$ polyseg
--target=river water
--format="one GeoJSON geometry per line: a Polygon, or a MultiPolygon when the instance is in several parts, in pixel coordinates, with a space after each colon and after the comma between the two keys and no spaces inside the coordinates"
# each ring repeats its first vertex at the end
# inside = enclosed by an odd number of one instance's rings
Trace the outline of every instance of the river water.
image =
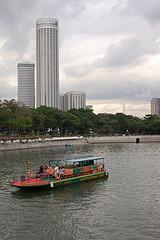
{"type": "Polygon", "coordinates": [[[119,144],[87,145],[79,147],[57,148],[47,148],[13,151],[0,152],[0,239],[5,240],[11,239],[14,240],[39,240],[43,239],[52,240],[78,240],[99,239],[114,240],[151,240],[160,238],[160,145],[157,143],[145,144],[119,144]],[[14,175],[26,169],[29,164],[33,169],[39,167],[41,163],[46,163],[50,160],[55,159],[67,158],[71,156],[83,155],[84,156],[89,154],[96,155],[101,155],[105,157],[106,165],[109,172],[109,180],[104,180],[92,181],[66,187],[62,189],[31,192],[24,192],[10,187],[9,182],[14,175]]]}

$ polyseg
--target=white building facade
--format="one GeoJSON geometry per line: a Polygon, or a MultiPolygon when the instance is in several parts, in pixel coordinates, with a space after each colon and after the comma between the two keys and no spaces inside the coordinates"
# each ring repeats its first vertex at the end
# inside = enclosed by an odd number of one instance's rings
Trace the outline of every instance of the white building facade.
{"type": "Polygon", "coordinates": [[[160,116],[160,98],[152,98],[151,103],[151,115],[155,115],[160,116]]]}
{"type": "Polygon", "coordinates": [[[59,97],[59,109],[63,111],[64,111],[64,94],[60,94],[59,97]]]}
{"type": "Polygon", "coordinates": [[[41,18],[36,21],[36,75],[37,73],[36,80],[36,100],[37,98],[36,105],[38,107],[42,105],[43,105],[51,107],[58,108],[59,104],[59,53],[58,24],[58,20],[54,18],[41,18]]]}
{"type": "Polygon", "coordinates": [[[93,105],[86,105],[86,109],[93,110],[93,105]]]}
{"type": "Polygon", "coordinates": [[[85,92],[73,91],[71,91],[64,94],[64,110],[66,111],[72,109],[82,109],[80,108],[86,109],[86,96],[85,92]]]}
{"type": "Polygon", "coordinates": [[[18,63],[17,69],[18,71],[18,102],[21,104],[31,108],[35,108],[35,64],[28,62],[21,62],[23,63],[18,63]]]}

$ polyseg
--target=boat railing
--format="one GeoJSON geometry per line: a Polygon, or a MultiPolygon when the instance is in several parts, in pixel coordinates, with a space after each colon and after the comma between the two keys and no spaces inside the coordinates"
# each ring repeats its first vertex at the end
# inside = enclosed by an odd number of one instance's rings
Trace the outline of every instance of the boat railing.
{"type": "Polygon", "coordinates": [[[83,166],[78,166],[70,165],[66,166],[63,168],[59,168],[59,175],[57,179],[55,173],[54,168],[50,167],[42,173],[37,173],[36,171],[28,170],[25,174],[23,171],[23,173],[21,172],[18,177],[16,176],[15,175],[12,179],[13,182],[16,178],[16,180],[23,181],[29,180],[34,178],[41,179],[50,178],[60,180],[58,179],[63,179],[71,177],[73,177],[90,174],[94,174],[100,172],[105,171],[104,166],[104,164],[98,163],[93,164],[95,165],[83,166]]]}
{"type": "Polygon", "coordinates": [[[62,177],[66,178],[67,177],[73,176],[77,176],[89,174],[95,174],[95,173],[104,171],[104,165],[102,164],[96,164],[92,165],[79,167],[78,166],[74,167],[73,166],[71,167],[70,165],[70,168],[66,168],[64,169],[64,173],[62,177]]]}
{"type": "MultiPolygon", "coordinates": [[[[94,174],[98,172],[101,172],[105,170],[104,168],[104,164],[99,163],[95,163],[97,164],[86,166],[79,166],[69,165],[63,168],[59,168],[59,172],[60,178],[66,178],[78,176],[83,175],[90,174],[94,174]]],[[[59,178],[58,179],[59,181],[59,178]]]]}

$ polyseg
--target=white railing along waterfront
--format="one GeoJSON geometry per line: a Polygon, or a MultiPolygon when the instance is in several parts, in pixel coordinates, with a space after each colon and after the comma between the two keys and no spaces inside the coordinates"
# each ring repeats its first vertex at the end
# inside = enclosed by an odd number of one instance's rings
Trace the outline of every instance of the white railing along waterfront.
{"type": "Polygon", "coordinates": [[[82,144],[86,142],[85,141],[82,136],[78,137],[77,136],[73,137],[58,137],[46,138],[28,139],[24,139],[18,140],[20,139],[12,140],[0,141],[0,151],[3,150],[10,150],[21,149],[32,148],[41,147],[58,146],[65,146],[70,144],[74,144],[74,145],[78,144],[82,144]]]}
{"type": "Polygon", "coordinates": [[[90,143],[136,143],[138,140],[140,143],[151,142],[160,142],[160,135],[139,135],[135,136],[112,136],[96,137],[90,137],[86,140],[90,143]]]}

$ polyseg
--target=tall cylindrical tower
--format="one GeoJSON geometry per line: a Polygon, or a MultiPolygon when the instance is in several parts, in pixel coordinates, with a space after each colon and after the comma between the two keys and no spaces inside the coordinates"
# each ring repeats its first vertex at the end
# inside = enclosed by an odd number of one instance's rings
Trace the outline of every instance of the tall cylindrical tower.
{"type": "Polygon", "coordinates": [[[37,98],[36,106],[38,107],[44,105],[46,106],[58,108],[59,104],[59,55],[58,32],[58,20],[54,18],[41,18],[36,21],[36,75],[37,73],[36,80],[37,78],[36,85],[36,100],[37,98]]]}

